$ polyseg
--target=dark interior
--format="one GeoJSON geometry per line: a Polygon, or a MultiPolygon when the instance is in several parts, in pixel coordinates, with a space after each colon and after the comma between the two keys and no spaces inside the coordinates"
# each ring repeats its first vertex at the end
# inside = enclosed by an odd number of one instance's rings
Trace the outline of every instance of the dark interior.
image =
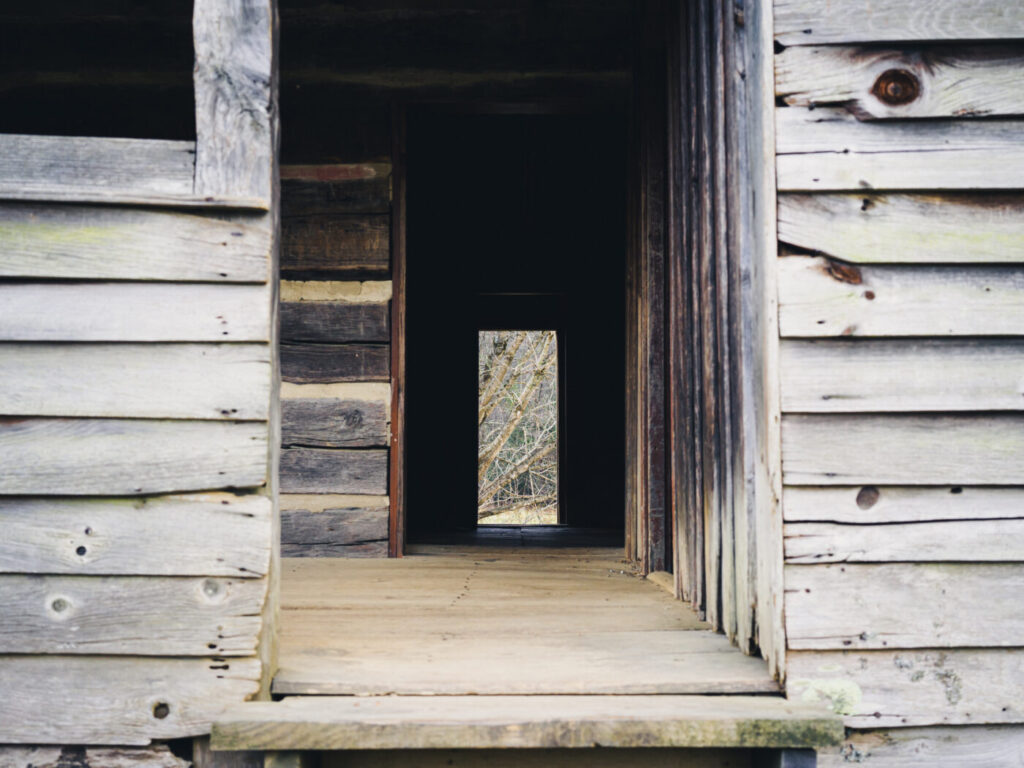
{"type": "Polygon", "coordinates": [[[626,117],[611,110],[595,114],[467,114],[454,110],[425,109],[411,113],[408,130],[407,362],[408,530],[411,539],[476,528],[476,485],[477,331],[483,329],[555,329],[561,350],[560,521],[569,527],[624,530],[625,301],[626,207],[625,201],[626,117]]]}

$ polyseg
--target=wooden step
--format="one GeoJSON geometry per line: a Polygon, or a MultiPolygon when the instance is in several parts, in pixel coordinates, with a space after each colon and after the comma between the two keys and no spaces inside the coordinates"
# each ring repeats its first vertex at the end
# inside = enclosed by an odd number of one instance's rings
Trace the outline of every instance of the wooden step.
{"type": "Polygon", "coordinates": [[[249,702],[234,707],[213,724],[212,747],[216,750],[335,750],[366,749],[658,747],[813,749],[838,744],[845,733],[840,719],[817,704],[794,703],[777,696],[683,696],[670,695],[568,696],[389,696],[374,697],[294,696],[278,702],[249,702]]]}

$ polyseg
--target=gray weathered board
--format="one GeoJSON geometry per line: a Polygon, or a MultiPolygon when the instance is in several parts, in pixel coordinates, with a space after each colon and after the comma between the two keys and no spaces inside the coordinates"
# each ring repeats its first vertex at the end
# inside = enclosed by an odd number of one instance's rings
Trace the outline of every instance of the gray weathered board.
{"type": "Polygon", "coordinates": [[[915,118],[993,116],[1018,115],[1024,113],[1024,94],[1019,86],[1019,75],[1024,66],[1024,48],[1018,46],[953,47],[939,46],[889,48],[829,46],[797,46],[786,49],[775,57],[776,93],[792,106],[841,104],[861,118],[915,118]],[[872,90],[881,75],[897,69],[904,78],[916,78],[918,91],[907,103],[891,105],[877,97],[872,90]]]}
{"type": "Polygon", "coordinates": [[[784,482],[789,485],[847,485],[861,483],[900,485],[938,485],[954,483],[966,485],[1024,485],[1024,415],[809,415],[789,414],[783,417],[782,440],[784,482]]]}
{"type": "Polygon", "coordinates": [[[851,763],[868,768],[991,768],[995,766],[1019,766],[1024,752],[1024,726],[1002,725],[998,726],[955,726],[947,727],[878,729],[866,731],[849,731],[841,746],[825,748],[818,751],[818,768],[850,768],[851,763]]]}
{"type": "Polygon", "coordinates": [[[281,493],[292,493],[387,494],[388,451],[383,449],[352,450],[296,447],[282,449],[280,461],[281,493]]]}
{"type": "Polygon", "coordinates": [[[388,342],[390,338],[389,312],[387,303],[359,303],[340,301],[309,301],[305,302],[282,302],[280,306],[281,339],[291,342],[326,342],[333,343],[356,342],[388,342]]]}
{"type": "Polygon", "coordinates": [[[134,495],[263,485],[267,470],[267,428],[264,422],[177,421],[118,419],[76,419],[38,418],[30,419],[0,419],[0,493],[52,495],[134,495]]]}
{"type": "Polygon", "coordinates": [[[200,215],[193,211],[145,210],[139,208],[9,203],[0,206],[0,237],[5,251],[0,270],[3,277],[234,282],[265,282],[269,277],[270,233],[265,216],[237,214],[230,216],[200,215]]]}
{"type": "Polygon", "coordinates": [[[171,739],[209,733],[212,721],[231,705],[244,700],[259,690],[260,662],[254,658],[164,658],[50,655],[44,656],[0,655],[0,688],[6,693],[0,700],[0,743],[148,745],[152,739],[171,739]]]}
{"type": "Polygon", "coordinates": [[[775,0],[775,37],[783,45],[886,41],[1003,39],[1024,37],[1024,9],[1017,3],[1004,0],[890,0],[883,3],[871,0],[775,0]]]}
{"type": "Polygon", "coordinates": [[[855,263],[995,263],[1024,261],[1024,197],[1016,193],[887,194],[866,191],[858,194],[812,194],[790,193],[780,195],[778,217],[779,239],[787,243],[855,263]]]}
{"type": "Polygon", "coordinates": [[[779,259],[779,311],[780,333],[785,337],[838,336],[881,336],[1024,335],[1024,268],[1007,266],[980,267],[847,265],[819,257],[787,256],[779,259]]]}
{"type": "Polygon", "coordinates": [[[781,345],[780,373],[783,410],[790,412],[971,411],[1024,410],[1024,343],[1014,340],[807,340],[785,339],[781,345]]]}
{"type": "Polygon", "coordinates": [[[270,290],[268,285],[234,285],[113,282],[89,284],[87,290],[80,284],[15,282],[0,284],[0,341],[252,341],[267,342],[270,337],[270,290]]]}
{"type": "Polygon", "coordinates": [[[72,576],[0,575],[0,604],[4,605],[5,627],[0,636],[0,653],[83,654],[113,654],[159,656],[245,656],[255,653],[268,580],[207,577],[72,576]]]}
{"type": "Polygon", "coordinates": [[[1024,590],[1024,564],[912,563],[846,564],[790,565],[785,568],[786,598],[786,631],[790,649],[1011,647],[1019,646],[1024,626],[1024,611],[1013,610],[1024,590]]]}
{"type": "Polygon", "coordinates": [[[889,487],[865,486],[843,487],[786,487],[783,507],[786,522],[895,523],[931,521],[986,520],[1024,518],[1024,488],[945,486],[935,487],[889,487]]]}
{"type": "Polygon", "coordinates": [[[282,445],[331,448],[344,447],[386,447],[388,443],[387,420],[387,403],[382,401],[329,398],[288,398],[281,401],[282,445]]]}
{"type": "Polygon", "coordinates": [[[326,509],[320,513],[303,510],[290,510],[281,513],[281,550],[284,557],[386,556],[387,551],[389,511],[387,507],[369,508],[326,509]]]}
{"type": "Polygon", "coordinates": [[[291,343],[283,342],[280,346],[281,377],[285,381],[295,383],[311,383],[388,381],[390,368],[390,346],[385,344],[344,344],[338,345],[307,343],[291,343]]]}
{"type": "Polygon", "coordinates": [[[227,344],[47,343],[21,343],[0,343],[0,413],[11,415],[267,420],[269,413],[271,374],[270,350],[264,344],[227,344]]]}
{"type": "Polygon", "coordinates": [[[1024,683],[1024,651],[1016,648],[986,649],[802,651],[793,649],[788,653],[787,695],[794,700],[831,702],[848,727],[861,728],[903,727],[938,724],[1017,723],[1022,719],[1020,691],[1024,683]]]}
{"type": "Polygon", "coordinates": [[[0,573],[106,575],[153,575],[258,577],[268,573],[272,522],[271,501],[262,495],[204,494],[144,498],[79,499],[69,498],[45,499],[0,498],[0,522],[6,534],[0,540],[0,573]]]}
{"type": "Polygon", "coordinates": [[[190,768],[188,761],[175,756],[165,743],[145,748],[110,747],[52,746],[0,747],[0,764],[7,768],[78,768],[190,768]]]}

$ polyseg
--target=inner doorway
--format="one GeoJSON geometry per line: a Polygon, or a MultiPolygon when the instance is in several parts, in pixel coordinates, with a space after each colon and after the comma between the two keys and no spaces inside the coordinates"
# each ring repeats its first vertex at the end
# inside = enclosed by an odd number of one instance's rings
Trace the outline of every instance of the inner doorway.
{"type": "MultiPolygon", "coordinates": [[[[477,105],[474,114],[439,108],[411,110],[407,125],[406,385],[407,487],[406,530],[410,541],[462,541],[465,534],[497,536],[500,522],[517,528],[535,522],[566,544],[572,531],[605,532],[621,544],[625,523],[624,481],[626,208],[626,117],[622,112],[520,108],[513,114],[477,105]],[[527,491],[530,479],[547,500],[543,516],[506,515],[514,506],[495,514],[494,462],[483,468],[482,441],[494,446],[481,431],[481,342],[498,332],[551,333],[556,371],[555,414],[548,413],[544,445],[521,446],[526,463],[546,449],[547,471],[525,476],[518,492],[527,491]]],[[[502,502],[514,502],[514,482],[507,482],[502,502]]],[[[502,465],[516,472],[511,450],[502,465]]]]}

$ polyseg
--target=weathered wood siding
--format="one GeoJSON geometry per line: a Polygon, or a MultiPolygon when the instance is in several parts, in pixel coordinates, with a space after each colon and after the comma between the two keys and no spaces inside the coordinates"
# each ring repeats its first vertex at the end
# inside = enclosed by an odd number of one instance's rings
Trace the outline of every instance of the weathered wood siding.
{"type": "Polygon", "coordinates": [[[388,431],[390,404],[390,298],[391,164],[353,154],[351,164],[290,165],[282,166],[282,281],[281,303],[282,423],[280,476],[282,509],[281,544],[284,557],[386,556],[388,536],[388,431]]]}
{"type": "MultiPolygon", "coordinates": [[[[0,743],[126,745],[203,734],[224,708],[257,693],[265,673],[265,607],[272,588],[274,515],[272,443],[275,339],[275,256],[273,35],[273,0],[198,0],[195,6],[197,142],[0,135],[0,520],[0,614],[5,624],[0,649],[0,743]]],[[[81,759],[119,766],[122,756],[94,750],[81,759]]],[[[177,760],[156,750],[153,765],[177,765],[177,760]]]]}
{"type": "Polygon", "coordinates": [[[780,358],[788,693],[794,699],[829,699],[853,729],[842,749],[821,759],[824,765],[1017,765],[1022,757],[1021,654],[1020,582],[1024,560],[1024,322],[1024,119],[1019,80],[1024,70],[1024,5],[983,0],[966,2],[775,0],[777,128],[780,358]]]}

